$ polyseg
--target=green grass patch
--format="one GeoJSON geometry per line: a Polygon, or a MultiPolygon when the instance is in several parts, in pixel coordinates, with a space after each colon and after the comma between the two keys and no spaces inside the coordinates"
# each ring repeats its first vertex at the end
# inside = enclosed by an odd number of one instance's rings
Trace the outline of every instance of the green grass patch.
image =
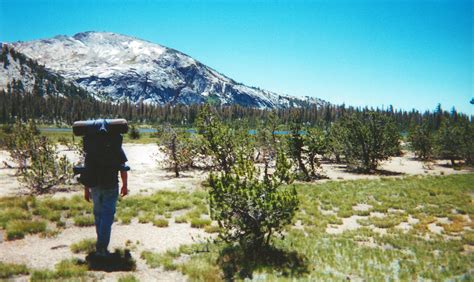
{"type": "MultiPolygon", "coordinates": [[[[7,239],[18,239],[22,238],[27,234],[41,233],[42,236],[49,237],[57,235],[59,231],[54,229],[46,229],[47,222],[55,223],[58,228],[66,227],[65,220],[73,215],[77,217],[92,210],[92,205],[83,200],[81,196],[75,196],[71,198],[65,198],[55,199],[50,196],[39,198],[31,196],[26,197],[10,197],[0,198],[0,228],[5,230],[7,239]]],[[[77,221],[84,223],[84,218],[77,221]]]]}
{"type": "Polygon", "coordinates": [[[206,214],[208,209],[207,205],[207,194],[203,192],[195,192],[191,193],[185,192],[160,191],[152,195],[147,196],[143,195],[137,195],[128,197],[121,200],[117,207],[117,219],[126,224],[130,223],[133,218],[138,218],[139,223],[146,223],[153,222],[156,216],[160,215],[166,218],[171,216],[172,212],[180,210],[191,210],[187,213],[192,212],[192,217],[200,217],[201,214],[206,214]]]}
{"type": "Polygon", "coordinates": [[[15,276],[23,275],[27,275],[29,274],[29,270],[25,265],[21,264],[16,264],[6,263],[0,262],[0,279],[5,279],[12,278],[15,276]]]}
{"type": "Polygon", "coordinates": [[[89,239],[84,239],[78,242],[74,243],[70,246],[71,251],[74,253],[90,253],[94,251],[95,251],[95,249],[96,239],[92,238],[87,238],[89,239]]]}
{"type": "Polygon", "coordinates": [[[191,220],[191,227],[196,228],[203,228],[210,225],[213,222],[210,219],[194,218],[192,219],[191,220]]]}
{"type": "Polygon", "coordinates": [[[168,220],[164,218],[157,218],[159,219],[155,219],[152,221],[154,226],[162,228],[164,227],[168,227],[169,225],[168,220]]]}
{"type": "Polygon", "coordinates": [[[395,215],[391,214],[383,217],[378,217],[374,216],[364,219],[358,220],[359,223],[364,226],[373,225],[378,228],[390,228],[394,227],[398,225],[402,222],[407,221],[407,216],[402,214],[403,215],[395,215]]]}
{"type": "Polygon", "coordinates": [[[138,222],[143,224],[146,223],[152,222],[155,218],[155,214],[149,212],[149,213],[142,214],[140,217],[139,215],[138,222]]]}
{"type": "Polygon", "coordinates": [[[175,223],[187,223],[188,221],[188,220],[187,216],[177,216],[176,218],[175,216],[175,220],[174,218],[175,223]]]}
{"type": "Polygon", "coordinates": [[[56,223],[56,227],[59,228],[64,228],[66,226],[66,222],[59,220],[61,221],[57,221],[56,223]]]}
{"type": "Polygon", "coordinates": [[[60,234],[60,230],[56,229],[46,229],[45,231],[40,233],[39,236],[42,238],[52,238],[58,236],[60,234]]]}
{"type": "MultiPolygon", "coordinates": [[[[232,279],[243,279],[248,271],[255,280],[276,281],[302,280],[307,281],[326,281],[359,280],[375,281],[398,280],[404,281],[423,280],[443,281],[448,280],[470,280],[474,255],[464,250],[464,245],[472,245],[474,238],[471,232],[466,230],[455,233],[462,226],[469,226],[470,222],[455,213],[460,209],[471,216],[474,208],[471,201],[474,190],[474,174],[465,174],[437,177],[408,177],[400,179],[363,180],[353,181],[329,182],[313,185],[301,184],[297,185],[301,205],[296,217],[302,222],[304,230],[287,229],[284,239],[273,239],[273,246],[282,252],[276,252],[274,256],[275,260],[288,264],[271,264],[261,261],[249,266],[245,259],[237,260],[224,251],[227,247],[217,244],[202,244],[198,246],[207,251],[190,253],[188,258],[180,263],[173,260],[177,270],[187,275],[190,280],[218,280],[233,274],[232,279]],[[361,220],[367,223],[365,227],[335,235],[325,233],[326,224],[338,224],[340,219],[339,213],[359,214],[349,208],[358,204],[367,204],[372,206],[371,212],[382,212],[386,217],[380,218],[373,216],[361,220]],[[447,237],[431,233],[426,226],[436,222],[439,215],[447,216],[452,222],[448,225],[458,224],[452,233],[455,237],[447,237]],[[408,214],[420,221],[407,233],[394,227],[408,219],[408,214]],[[299,272],[297,265],[291,260],[287,261],[293,252],[298,257],[306,258],[308,272],[299,272]],[[337,211],[338,217],[330,214],[324,215],[319,210],[323,205],[337,211]],[[372,226],[387,229],[387,234],[381,235],[372,230],[372,226]],[[401,212],[388,212],[389,208],[403,211],[401,212]]],[[[263,253],[256,257],[265,257],[263,253]]],[[[173,257],[180,257],[174,253],[173,257]]]]}
{"type": "Polygon", "coordinates": [[[156,144],[158,140],[154,133],[140,133],[140,138],[138,139],[131,139],[128,134],[123,134],[124,138],[123,142],[125,143],[136,144],[156,144]]]}
{"type": "Polygon", "coordinates": [[[46,227],[47,225],[45,221],[39,221],[19,220],[13,220],[8,223],[6,227],[6,232],[8,240],[20,239],[25,237],[25,235],[38,233],[46,231],[46,227]]]}
{"type": "Polygon", "coordinates": [[[474,245],[474,231],[470,231],[463,234],[462,238],[464,243],[472,246],[474,245]]]}
{"type": "MultiPolygon", "coordinates": [[[[177,270],[187,275],[190,280],[218,280],[233,274],[233,279],[242,279],[249,271],[256,280],[276,281],[281,280],[331,281],[348,279],[373,281],[388,280],[430,280],[437,281],[470,279],[474,254],[465,251],[465,245],[473,245],[474,239],[472,222],[458,212],[474,219],[474,207],[472,201],[474,174],[462,174],[446,176],[427,177],[385,178],[374,180],[343,181],[296,185],[300,200],[300,207],[294,220],[301,220],[302,230],[291,228],[286,229],[284,239],[275,238],[272,242],[276,251],[271,253],[273,261],[263,261],[250,265],[236,252],[229,252],[229,246],[217,244],[204,244],[188,246],[161,254],[143,252],[142,257],[150,266],[177,270]],[[328,224],[340,224],[342,218],[354,215],[370,215],[353,209],[358,203],[372,206],[370,212],[384,213],[384,219],[373,216],[361,220],[365,227],[335,235],[325,233],[328,224]],[[428,229],[429,224],[439,223],[437,217],[448,217],[451,223],[442,225],[444,232],[440,235],[434,234],[428,229]],[[407,233],[394,227],[407,220],[409,215],[419,220],[407,233]],[[308,271],[298,271],[298,256],[306,259],[308,271]],[[380,235],[372,230],[372,225],[387,230],[386,234],[380,235]],[[336,214],[324,213],[320,210],[333,210],[336,214]],[[388,211],[394,208],[402,212],[388,211]]],[[[161,191],[150,196],[138,195],[121,199],[117,207],[117,219],[125,221],[148,216],[150,222],[180,210],[184,215],[175,218],[175,222],[190,222],[193,226],[203,228],[207,231],[217,231],[208,219],[201,218],[209,212],[206,193],[202,191],[192,193],[161,191]]],[[[91,211],[93,207],[81,199],[23,198],[0,198],[0,223],[6,231],[18,229],[18,234],[46,232],[46,228],[26,228],[27,222],[64,222],[65,218],[78,218],[91,211]]],[[[38,271],[32,274],[32,279],[74,279],[67,276],[68,270],[82,265],[68,262],[60,270],[38,271]]],[[[83,277],[79,270],[77,278],[83,277]]],[[[258,257],[265,257],[268,252],[258,257]]]]}
{"type": "Polygon", "coordinates": [[[337,215],[338,217],[343,218],[347,218],[352,216],[353,214],[354,216],[354,212],[352,208],[353,207],[346,207],[338,210],[337,215]]]}
{"type": "Polygon", "coordinates": [[[176,266],[173,262],[173,261],[176,257],[176,255],[170,252],[167,252],[163,254],[158,254],[147,251],[143,251],[141,254],[141,258],[145,260],[148,266],[152,268],[163,267],[165,271],[166,270],[176,270],[176,266]]]}
{"type": "Polygon", "coordinates": [[[370,210],[354,210],[354,214],[360,216],[368,216],[370,215],[372,210],[368,209],[370,210]]]}
{"type": "Polygon", "coordinates": [[[339,225],[343,224],[343,223],[342,219],[338,218],[339,217],[332,215],[330,215],[325,217],[329,224],[334,224],[339,225]]]}
{"type": "Polygon", "coordinates": [[[30,209],[28,208],[36,206],[36,198],[32,196],[27,196],[25,197],[8,197],[0,198],[0,206],[1,210],[3,210],[7,208],[20,208],[26,210],[30,209]]]}
{"type": "Polygon", "coordinates": [[[139,282],[139,279],[134,276],[135,275],[129,274],[121,277],[119,277],[118,282],[139,282]]]}
{"type": "Polygon", "coordinates": [[[31,277],[31,281],[59,280],[81,278],[85,276],[87,272],[87,265],[85,262],[75,259],[70,260],[65,260],[60,262],[55,266],[55,270],[37,270],[32,273],[31,277]]]}
{"type": "Polygon", "coordinates": [[[219,233],[221,229],[219,226],[213,225],[208,225],[204,227],[204,231],[207,233],[219,233]]]}
{"type": "MultiPolygon", "coordinates": [[[[73,137],[72,128],[71,131],[58,131],[46,130],[42,130],[40,129],[42,135],[47,137],[50,140],[57,143],[63,143],[63,140],[67,140],[72,143],[73,141],[73,137]]],[[[74,139],[75,143],[79,142],[80,138],[76,137],[74,139]]]]}
{"type": "Polygon", "coordinates": [[[74,224],[75,226],[82,227],[92,226],[95,224],[94,221],[94,216],[92,215],[78,215],[73,218],[74,224]]]}
{"type": "Polygon", "coordinates": [[[9,207],[11,208],[7,208],[4,210],[0,211],[0,227],[5,229],[8,223],[9,222],[15,220],[27,220],[31,219],[32,216],[28,211],[18,207],[9,207]]]}

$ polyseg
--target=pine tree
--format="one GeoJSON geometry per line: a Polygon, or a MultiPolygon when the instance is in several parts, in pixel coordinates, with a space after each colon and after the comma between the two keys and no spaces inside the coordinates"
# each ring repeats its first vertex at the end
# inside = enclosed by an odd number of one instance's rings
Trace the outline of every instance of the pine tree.
{"type": "Polygon", "coordinates": [[[209,190],[211,218],[218,221],[221,230],[219,237],[227,242],[237,242],[246,253],[256,254],[264,247],[269,245],[272,236],[282,232],[284,226],[290,223],[299,205],[296,189],[284,189],[280,186],[293,182],[289,171],[291,166],[281,150],[277,157],[276,171],[270,178],[262,180],[259,171],[250,160],[249,156],[240,153],[237,162],[232,167],[231,171],[227,173],[223,172],[219,174],[210,174],[208,182],[211,190],[209,190]]]}
{"type": "Polygon", "coordinates": [[[377,112],[370,111],[360,114],[355,114],[343,120],[342,124],[345,129],[344,141],[346,158],[360,169],[366,172],[372,172],[376,170],[380,161],[385,160],[400,153],[399,137],[399,131],[392,119],[377,112]]]}
{"type": "Polygon", "coordinates": [[[410,130],[408,138],[410,142],[410,146],[415,153],[417,157],[423,160],[430,160],[433,154],[434,138],[432,132],[426,123],[420,125],[416,125],[410,130]]]}

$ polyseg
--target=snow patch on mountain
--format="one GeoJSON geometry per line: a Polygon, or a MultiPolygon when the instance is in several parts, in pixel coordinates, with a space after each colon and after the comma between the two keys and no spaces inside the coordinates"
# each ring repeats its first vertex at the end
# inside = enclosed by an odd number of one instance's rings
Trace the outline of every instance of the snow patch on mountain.
{"type": "Polygon", "coordinates": [[[32,91],[35,83],[36,78],[29,66],[20,64],[19,60],[14,60],[10,54],[7,55],[8,64],[0,63],[0,89],[7,89],[9,84],[11,85],[13,79],[20,81],[23,85],[23,89],[27,91],[32,91]]]}
{"type": "Polygon", "coordinates": [[[231,79],[206,66],[187,55],[173,49],[132,37],[108,32],[85,32],[70,36],[59,36],[49,39],[26,42],[17,42],[11,44],[16,50],[37,61],[48,69],[59,74],[68,80],[75,83],[89,91],[96,97],[107,97],[113,101],[124,101],[154,103],[152,104],[202,103],[209,101],[222,104],[238,104],[244,106],[263,108],[283,108],[323,102],[315,98],[305,99],[282,95],[237,83],[231,79]]]}

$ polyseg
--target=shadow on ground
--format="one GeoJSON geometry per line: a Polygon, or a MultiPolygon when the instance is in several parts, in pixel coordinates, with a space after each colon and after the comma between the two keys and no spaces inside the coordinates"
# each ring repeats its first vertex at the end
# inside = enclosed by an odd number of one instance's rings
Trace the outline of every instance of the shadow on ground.
{"type": "Polygon", "coordinates": [[[96,255],[96,252],[89,253],[86,257],[86,261],[88,265],[88,270],[103,271],[107,272],[124,271],[134,271],[136,268],[136,262],[132,257],[129,250],[117,250],[106,257],[96,255]]]}
{"type": "Polygon", "coordinates": [[[244,279],[248,278],[252,279],[254,271],[269,269],[282,275],[288,277],[299,277],[309,273],[309,264],[307,259],[305,256],[293,251],[290,252],[270,246],[264,248],[258,251],[244,252],[240,247],[232,246],[223,248],[219,255],[218,262],[224,274],[225,281],[232,281],[236,278],[244,279]]]}
{"type": "Polygon", "coordinates": [[[344,169],[345,172],[362,175],[367,175],[386,176],[399,176],[406,175],[406,174],[402,172],[398,172],[380,169],[378,169],[370,171],[365,170],[356,168],[346,167],[346,169],[344,169]]]}

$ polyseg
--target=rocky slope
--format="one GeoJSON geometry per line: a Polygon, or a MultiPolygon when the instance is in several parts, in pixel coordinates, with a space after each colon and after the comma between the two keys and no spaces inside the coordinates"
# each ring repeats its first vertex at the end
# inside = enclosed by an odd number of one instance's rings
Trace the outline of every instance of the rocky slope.
{"type": "MultiPolygon", "coordinates": [[[[104,32],[85,32],[71,36],[57,36],[51,39],[22,42],[8,43],[8,46],[45,66],[47,70],[57,74],[85,89],[97,98],[103,100],[141,102],[160,104],[185,104],[211,102],[224,105],[231,104],[261,108],[279,108],[296,107],[325,102],[314,98],[298,98],[285,95],[281,95],[261,89],[240,84],[180,52],[160,45],[124,35],[104,32]]],[[[10,80],[15,77],[15,72],[4,69],[0,74],[7,77],[0,80],[10,80]]]]}

